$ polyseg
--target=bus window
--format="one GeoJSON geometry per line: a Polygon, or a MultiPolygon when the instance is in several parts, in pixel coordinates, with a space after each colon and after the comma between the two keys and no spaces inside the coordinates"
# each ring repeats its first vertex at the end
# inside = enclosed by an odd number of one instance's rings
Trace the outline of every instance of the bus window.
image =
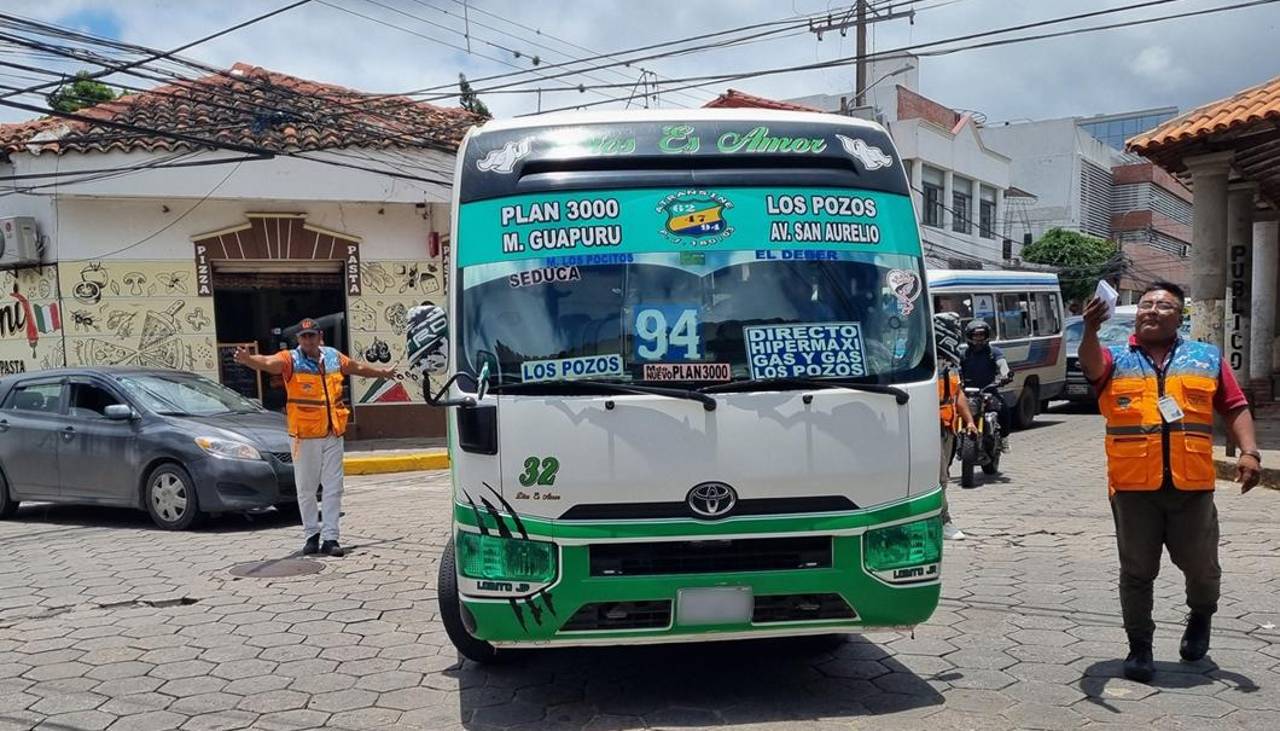
{"type": "Polygon", "coordinates": [[[973,296],[973,317],[985,320],[990,326],[994,327],[996,323],[996,314],[995,301],[993,296],[989,294],[978,294],[973,296]]]}
{"type": "Polygon", "coordinates": [[[1035,294],[1035,311],[1034,334],[1038,336],[1047,336],[1061,333],[1061,321],[1059,309],[1058,295],[1056,293],[1040,292],[1035,294]]]}
{"type": "Polygon", "coordinates": [[[972,301],[969,295],[961,294],[943,294],[935,296],[935,311],[939,313],[954,313],[960,315],[962,321],[966,322],[973,317],[972,301]]]}
{"type": "Polygon", "coordinates": [[[999,295],[1000,312],[999,323],[999,337],[1003,340],[1011,340],[1031,336],[1031,321],[1029,299],[1026,293],[1005,293],[999,295]]]}

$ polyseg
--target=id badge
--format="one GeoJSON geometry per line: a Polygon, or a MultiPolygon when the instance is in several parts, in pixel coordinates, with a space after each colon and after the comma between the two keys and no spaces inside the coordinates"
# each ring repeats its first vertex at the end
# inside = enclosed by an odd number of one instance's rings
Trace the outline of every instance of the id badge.
{"type": "Polygon", "coordinates": [[[1183,419],[1184,413],[1174,398],[1170,396],[1163,396],[1158,401],[1158,409],[1165,423],[1174,423],[1183,419]]]}

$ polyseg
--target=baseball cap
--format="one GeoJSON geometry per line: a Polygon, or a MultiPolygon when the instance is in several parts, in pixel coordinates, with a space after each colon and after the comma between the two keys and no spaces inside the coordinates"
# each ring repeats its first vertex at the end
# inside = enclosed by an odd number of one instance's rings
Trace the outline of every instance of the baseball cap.
{"type": "Polygon", "coordinates": [[[297,335],[301,335],[311,333],[318,334],[322,333],[316,321],[310,318],[305,318],[299,322],[297,335]]]}

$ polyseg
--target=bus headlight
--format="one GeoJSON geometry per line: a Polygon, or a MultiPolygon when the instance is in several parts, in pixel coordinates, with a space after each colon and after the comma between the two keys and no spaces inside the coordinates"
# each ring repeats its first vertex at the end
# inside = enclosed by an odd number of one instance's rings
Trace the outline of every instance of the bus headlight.
{"type": "Polygon", "coordinates": [[[459,570],[462,575],[473,579],[546,583],[554,580],[557,570],[557,556],[555,544],[550,543],[466,532],[458,532],[456,552],[459,570]]]}
{"type": "Polygon", "coordinates": [[[883,572],[903,568],[938,563],[941,559],[941,520],[938,516],[926,519],[867,531],[863,538],[864,563],[872,572],[883,572]]]}

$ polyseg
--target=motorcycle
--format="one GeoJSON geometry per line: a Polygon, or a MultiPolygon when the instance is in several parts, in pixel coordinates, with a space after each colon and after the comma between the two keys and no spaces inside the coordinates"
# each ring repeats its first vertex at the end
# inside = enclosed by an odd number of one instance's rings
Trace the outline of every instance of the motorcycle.
{"type": "Polygon", "coordinates": [[[999,473],[1002,432],[999,422],[999,389],[1012,379],[1005,379],[982,388],[966,387],[964,391],[978,431],[974,434],[962,433],[960,437],[961,487],[970,488],[975,486],[975,466],[979,466],[985,475],[995,475],[999,473]]]}

